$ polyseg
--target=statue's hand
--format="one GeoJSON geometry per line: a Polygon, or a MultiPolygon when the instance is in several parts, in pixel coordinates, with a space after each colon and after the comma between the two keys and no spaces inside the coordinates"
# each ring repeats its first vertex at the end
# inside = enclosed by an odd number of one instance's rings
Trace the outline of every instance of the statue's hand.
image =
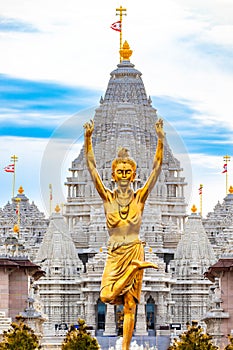
{"type": "Polygon", "coordinates": [[[159,139],[163,140],[165,135],[163,127],[163,121],[164,120],[160,119],[156,122],[155,127],[155,128],[158,138],[159,139]]]}
{"type": "Polygon", "coordinates": [[[91,137],[92,134],[94,129],[94,121],[92,120],[90,120],[90,122],[85,123],[83,127],[84,127],[85,131],[85,136],[87,137],[91,137]]]}

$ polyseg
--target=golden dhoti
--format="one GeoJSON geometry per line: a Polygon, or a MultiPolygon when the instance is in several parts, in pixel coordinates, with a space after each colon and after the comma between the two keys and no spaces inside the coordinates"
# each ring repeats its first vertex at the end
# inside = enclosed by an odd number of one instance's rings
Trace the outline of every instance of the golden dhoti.
{"type": "MultiPolygon", "coordinates": [[[[108,255],[105,266],[102,278],[101,290],[107,286],[112,286],[112,291],[114,288],[114,284],[119,280],[124,280],[126,272],[131,264],[132,260],[137,260],[144,261],[144,247],[145,243],[139,240],[135,240],[135,241],[127,243],[118,242],[113,245],[108,246],[108,255]]],[[[140,295],[141,291],[143,274],[143,270],[139,270],[133,275],[131,279],[117,297],[110,301],[111,304],[123,304],[123,295],[127,292],[131,293],[137,302],[141,301],[140,300],[140,295]]]]}

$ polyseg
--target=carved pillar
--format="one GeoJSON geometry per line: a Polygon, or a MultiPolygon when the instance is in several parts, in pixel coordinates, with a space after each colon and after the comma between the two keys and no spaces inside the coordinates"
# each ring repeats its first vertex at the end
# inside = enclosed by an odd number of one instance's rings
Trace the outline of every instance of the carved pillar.
{"type": "Polygon", "coordinates": [[[146,320],[145,303],[145,297],[143,292],[141,295],[141,300],[139,305],[138,303],[137,310],[137,319],[135,333],[133,334],[142,336],[144,335],[148,335],[146,324],[146,320]]]}
{"type": "Polygon", "coordinates": [[[94,297],[94,294],[89,291],[88,294],[86,302],[86,316],[85,314],[86,320],[86,324],[89,326],[93,326],[94,329],[96,329],[96,301],[94,297]]]}
{"type": "Polygon", "coordinates": [[[71,217],[70,226],[70,227],[71,232],[73,230],[74,218],[75,217],[71,217]]]}
{"type": "Polygon", "coordinates": [[[157,325],[159,326],[164,324],[165,322],[165,316],[164,299],[164,295],[161,293],[159,293],[158,296],[157,314],[157,325]]]}
{"type": "Polygon", "coordinates": [[[115,316],[114,305],[108,304],[107,303],[107,308],[105,322],[105,327],[104,336],[116,335],[116,327],[115,316]]]}

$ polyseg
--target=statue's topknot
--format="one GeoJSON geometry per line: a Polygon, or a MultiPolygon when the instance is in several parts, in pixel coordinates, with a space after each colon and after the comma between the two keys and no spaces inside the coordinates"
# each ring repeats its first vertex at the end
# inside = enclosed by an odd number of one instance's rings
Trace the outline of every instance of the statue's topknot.
{"type": "Polygon", "coordinates": [[[129,155],[129,150],[127,148],[121,147],[120,147],[118,151],[118,155],[117,158],[114,159],[112,163],[112,169],[113,173],[115,169],[117,165],[117,164],[122,163],[129,163],[132,167],[135,172],[137,167],[136,163],[129,155]]]}
{"type": "Polygon", "coordinates": [[[120,146],[118,153],[118,158],[129,158],[129,150],[125,148],[121,147],[120,146]]]}

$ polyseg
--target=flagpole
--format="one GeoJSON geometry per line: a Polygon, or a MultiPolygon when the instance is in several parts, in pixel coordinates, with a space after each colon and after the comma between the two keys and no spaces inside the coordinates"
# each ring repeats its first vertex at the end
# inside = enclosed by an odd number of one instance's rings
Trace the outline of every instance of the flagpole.
{"type": "MultiPolygon", "coordinates": [[[[116,8],[117,13],[115,14],[120,16],[121,29],[120,32],[120,51],[122,48],[122,20],[124,14],[126,17],[126,13],[122,13],[127,11],[127,9],[126,8],[122,8],[122,6],[118,7],[120,8],[116,8]]],[[[120,62],[122,61],[121,54],[120,55],[120,62]]]]}
{"type": "Polygon", "coordinates": [[[225,170],[226,178],[226,196],[228,193],[228,169],[227,164],[230,160],[232,158],[228,155],[225,155],[223,158],[224,161],[226,165],[226,172],[225,170]]]}
{"type": "Polygon", "coordinates": [[[202,192],[203,186],[201,183],[199,187],[200,202],[200,214],[202,217],[202,207],[203,201],[202,192]]]}
{"type": "Polygon", "coordinates": [[[11,160],[13,161],[14,167],[13,180],[12,189],[12,193],[14,199],[15,187],[15,181],[16,165],[17,160],[18,162],[18,157],[16,155],[12,155],[14,156],[11,156],[11,160]]]}
{"type": "Polygon", "coordinates": [[[52,212],[52,184],[49,184],[49,197],[50,211],[50,216],[52,212]]]}

